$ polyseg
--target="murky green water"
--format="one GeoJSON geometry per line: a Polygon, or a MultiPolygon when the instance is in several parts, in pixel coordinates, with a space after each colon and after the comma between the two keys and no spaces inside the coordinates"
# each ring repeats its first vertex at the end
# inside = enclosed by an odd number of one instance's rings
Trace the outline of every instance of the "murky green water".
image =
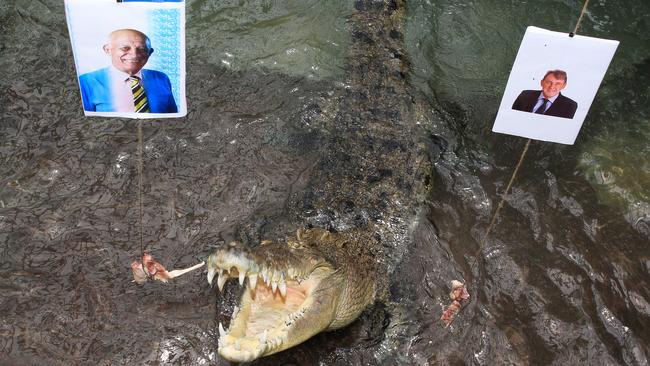
{"type": "MultiPolygon", "coordinates": [[[[380,228],[386,254],[383,264],[391,279],[388,300],[374,306],[348,328],[318,336],[300,346],[253,364],[347,365],[514,364],[647,365],[650,340],[650,193],[648,78],[650,74],[650,3],[642,0],[592,1],[579,33],[622,41],[575,146],[534,143],[489,239],[483,236],[525,140],[489,132],[525,26],[533,25],[559,31],[573,30],[581,1],[504,2],[500,1],[415,1],[407,3],[403,17],[394,18],[397,33],[373,31],[393,13],[392,3],[366,6],[352,2],[287,1],[191,1],[187,2],[188,116],[184,119],[145,122],[144,169],[145,238],[147,249],[169,267],[184,267],[205,258],[213,249],[234,238],[254,242],[262,238],[281,238],[302,224],[343,230],[350,227],[380,228]],[[439,321],[452,278],[466,282],[472,298],[450,328],[439,321]],[[413,173],[431,160],[429,179],[413,173]],[[357,13],[378,15],[369,21],[357,13]]],[[[50,1],[0,3],[0,218],[0,363],[38,365],[107,364],[229,364],[216,354],[218,320],[227,321],[233,300],[210,289],[203,273],[194,273],[169,284],[151,283],[141,287],[131,282],[130,262],[140,254],[137,190],[136,121],[82,117],[62,3],[50,1]]]]}
{"type": "Polygon", "coordinates": [[[344,54],[349,41],[349,30],[347,20],[353,9],[353,4],[349,2],[291,1],[222,1],[216,2],[204,1],[188,2],[187,9],[188,35],[187,40],[189,57],[199,57],[217,65],[233,70],[242,71],[254,69],[276,70],[283,73],[317,79],[336,79],[341,77],[344,64],[344,54]]]}

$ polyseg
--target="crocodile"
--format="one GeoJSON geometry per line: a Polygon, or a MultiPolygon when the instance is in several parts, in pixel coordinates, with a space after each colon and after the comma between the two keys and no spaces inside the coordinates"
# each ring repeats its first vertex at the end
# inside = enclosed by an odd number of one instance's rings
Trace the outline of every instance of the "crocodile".
{"type": "Polygon", "coordinates": [[[403,50],[404,3],[397,1],[365,1],[355,2],[356,10],[351,18],[351,41],[346,60],[346,85],[340,95],[332,97],[321,118],[309,122],[318,129],[319,139],[310,145],[318,147],[319,159],[308,172],[304,189],[293,194],[286,206],[285,213],[296,227],[317,227],[298,231],[296,235],[283,241],[259,241],[248,246],[236,241],[223,246],[207,258],[208,282],[215,280],[220,290],[228,279],[236,279],[245,289],[227,327],[219,323],[218,353],[230,361],[243,362],[270,355],[292,347],[323,331],[338,329],[351,323],[372,303],[386,299],[389,278],[409,246],[409,231],[420,201],[430,186],[431,166],[430,146],[422,140],[424,119],[430,119],[430,109],[423,108],[407,83],[408,63],[403,50]]]}

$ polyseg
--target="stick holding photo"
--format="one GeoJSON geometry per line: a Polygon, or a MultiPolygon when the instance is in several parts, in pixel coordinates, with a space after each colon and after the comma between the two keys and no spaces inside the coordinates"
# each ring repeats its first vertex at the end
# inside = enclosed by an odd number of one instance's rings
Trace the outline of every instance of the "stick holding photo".
{"type": "Polygon", "coordinates": [[[499,109],[493,128],[494,132],[565,144],[573,144],[576,138],[619,42],[588,37],[578,36],[570,37],[565,33],[554,32],[534,27],[528,27],[515,60],[499,109]]]}

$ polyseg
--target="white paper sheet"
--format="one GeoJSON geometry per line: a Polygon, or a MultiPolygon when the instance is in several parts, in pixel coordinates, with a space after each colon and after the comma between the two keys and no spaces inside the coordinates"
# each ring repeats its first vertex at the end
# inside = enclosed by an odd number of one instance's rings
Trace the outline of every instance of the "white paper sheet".
{"type": "MultiPolygon", "coordinates": [[[[594,38],[577,35],[571,37],[566,33],[555,32],[535,27],[528,27],[519,49],[502,99],[493,128],[495,132],[570,145],[574,143],[610,62],[619,43],[618,41],[594,38]],[[532,113],[532,110],[525,111],[513,109],[516,99],[527,90],[542,91],[541,82],[548,70],[562,70],[567,73],[566,86],[560,91],[561,95],[577,103],[577,108],[573,117],[563,117],[532,113]]],[[[556,107],[560,108],[563,104],[558,101],[556,107]]]]}
{"type": "Polygon", "coordinates": [[[160,118],[181,117],[187,114],[185,83],[185,2],[176,0],[159,1],[133,0],[124,0],[120,2],[113,0],[65,0],[66,14],[85,116],[125,117],[132,118],[160,118]],[[126,106],[124,87],[125,80],[118,80],[119,71],[129,74],[134,70],[120,70],[125,66],[120,59],[115,60],[121,50],[116,43],[124,40],[124,37],[133,34],[129,32],[112,32],[125,29],[137,30],[146,36],[153,51],[139,72],[147,98],[149,113],[137,113],[126,106]]]}

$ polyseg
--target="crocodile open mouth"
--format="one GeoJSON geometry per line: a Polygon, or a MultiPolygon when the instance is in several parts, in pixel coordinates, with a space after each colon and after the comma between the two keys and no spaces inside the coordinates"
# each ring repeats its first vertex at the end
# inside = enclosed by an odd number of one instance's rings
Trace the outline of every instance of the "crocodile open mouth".
{"type": "Polygon", "coordinates": [[[219,323],[219,335],[218,352],[223,357],[231,361],[244,362],[281,351],[302,342],[330,325],[326,321],[331,311],[328,306],[319,302],[320,297],[331,290],[331,286],[322,286],[321,281],[335,271],[330,267],[325,265],[312,267],[309,271],[299,270],[290,267],[286,268],[271,267],[258,263],[244,254],[239,254],[224,250],[213,260],[213,264],[208,271],[208,282],[212,283],[215,276],[217,277],[217,286],[221,292],[226,281],[230,279],[237,279],[240,285],[246,285],[240,303],[235,309],[228,330],[219,323]]]}

